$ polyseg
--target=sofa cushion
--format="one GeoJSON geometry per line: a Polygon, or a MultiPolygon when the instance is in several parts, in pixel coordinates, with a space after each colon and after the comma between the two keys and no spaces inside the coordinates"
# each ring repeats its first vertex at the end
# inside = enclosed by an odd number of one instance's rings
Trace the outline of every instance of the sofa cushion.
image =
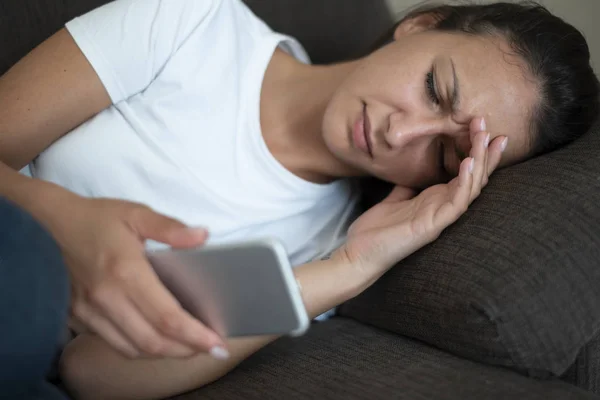
{"type": "Polygon", "coordinates": [[[235,370],[220,380],[202,389],[174,398],[178,400],[210,399],[221,400],[236,399],[256,400],[331,399],[408,399],[462,400],[467,399],[490,400],[521,399],[536,400],[599,399],[599,397],[558,380],[543,382],[528,378],[506,369],[487,366],[456,357],[427,345],[361,324],[347,318],[335,318],[326,322],[315,324],[305,336],[296,339],[284,338],[267,347],[244,362],[235,370]]]}
{"type": "Polygon", "coordinates": [[[576,361],[562,378],[565,381],[573,384],[579,387],[597,394],[600,394],[600,333],[595,338],[582,349],[576,361]]]}
{"type": "Polygon", "coordinates": [[[17,1],[0,1],[0,75],[4,74],[9,68],[40,43],[57,31],[70,19],[109,1],[110,0],[21,0],[17,1]]]}
{"type": "MultiPolygon", "coordinates": [[[[419,339],[474,360],[511,367],[536,376],[562,375],[574,362],[579,353],[600,331],[600,191],[600,123],[585,136],[563,149],[497,172],[466,214],[444,232],[439,239],[401,262],[366,292],[342,306],[339,313],[370,324],[419,339]]],[[[369,202],[376,201],[384,194],[371,187],[369,202]]]]}

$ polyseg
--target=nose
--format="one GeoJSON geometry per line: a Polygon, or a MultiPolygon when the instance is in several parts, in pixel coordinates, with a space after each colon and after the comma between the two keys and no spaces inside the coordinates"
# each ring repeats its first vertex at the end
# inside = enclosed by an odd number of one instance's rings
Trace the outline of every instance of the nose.
{"type": "Polygon", "coordinates": [[[404,113],[395,113],[390,116],[389,130],[384,135],[386,144],[391,148],[400,148],[405,146],[417,139],[421,137],[427,137],[436,136],[442,134],[451,134],[454,128],[450,126],[444,119],[432,117],[428,118],[420,117],[412,117],[404,113]]]}

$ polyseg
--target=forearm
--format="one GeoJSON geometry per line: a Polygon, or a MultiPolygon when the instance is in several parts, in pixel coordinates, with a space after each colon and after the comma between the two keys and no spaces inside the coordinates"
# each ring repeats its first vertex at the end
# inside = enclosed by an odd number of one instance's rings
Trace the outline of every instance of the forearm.
{"type": "Polygon", "coordinates": [[[59,228],[56,223],[57,217],[62,210],[67,210],[72,201],[80,197],[57,185],[39,180],[30,178],[13,169],[0,161],[0,196],[12,202],[29,213],[48,230],[53,232],[59,228]]]}
{"type": "MultiPolygon", "coordinates": [[[[68,348],[63,356],[62,365],[63,378],[76,398],[89,399],[99,398],[134,399],[162,398],[203,386],[221,377],[234,368],[242,361],[263,347],[277,339],[275,336],[231,339],[227,341],[230,358],[226,361],[219,361],[206,354],[201,354],[186,360],[169,359],[147,360],[128,360],[113,350],[102,340],[92,335],[85,335],[76,339],[68,348]]],[[[334,259],[310,263],[297,267],[294,272],[302,288],[302,297],[309,316],[313,318],[353,297],[366,288],[369,282],[357,274],[343,259],[334,259]]]]}
{"type": "Polygon", "coordinates": [[[98,336],[90,334],[84,334],[79,336],[69,344],[61,356],[60,369],[61,379],[66,386],[70,395],[79,400],[109,399],[118,400],[166,398],[207,385],[223,376],[234,368],[242,361],[260,349],[276,339],[276,337],[259,337],[230,339],[226,341],[231,357],[225,361],[216,360],[207,354],[200,354],[187,359],[164,358],[160,359],[128,359],[117,352],[98,336]]]}

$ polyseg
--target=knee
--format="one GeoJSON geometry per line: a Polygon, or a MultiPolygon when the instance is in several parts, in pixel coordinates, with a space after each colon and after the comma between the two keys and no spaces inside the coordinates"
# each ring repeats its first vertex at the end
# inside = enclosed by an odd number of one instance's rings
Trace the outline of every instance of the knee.
{"type": "Polygon", "coordinates": [[[19,326],[23,326],[50,337],[49,330],[55,331],[58,335],[66,324],[68,312],[70,289],[68,275],[60,249],[49,233],[30,215],[19,207],[0,197],[0,251],[0,273],[2,277],[0,284],[2,296],[18,306],[19,321],[11,321],[19,326]]]}
{"type": "MultiPolygon", "coordinates": [[[[17,302],[21,308],[32,308],[25,315],[38,315],[34,321],[40,321],[47,325],[47,319],[39,316],[58,317],[63,325],[66,321],[70,291],[68,275],[60,249],[49,233],[29,214],[15,205],[0,197],[0,220],[2,224],[0,228],[0,271],[2,278],[0,285],[4,296],[12,297],[17,296],[22,300],[17,302]]],[[[44,326],[32,327],[45,331],[44,326]]]]}
{"type": "Polygon", "coordinates": [[[50,236],[30,215],[8,201],[0,198],[0,324],[3,330],[0,351],[3,355],[1,363],[12,367],[2,370],[0,380],[41,382],[50,369],[61,345],[66,328],[69,302],[69,282],[59,249],[50,236]]]}

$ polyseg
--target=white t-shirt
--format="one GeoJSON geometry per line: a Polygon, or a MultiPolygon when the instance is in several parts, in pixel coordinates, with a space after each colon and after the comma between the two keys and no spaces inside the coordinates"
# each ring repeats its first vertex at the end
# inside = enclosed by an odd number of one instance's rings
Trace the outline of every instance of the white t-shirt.
{"type": "Polygon", "coordinates": [[[303,62],[310,62],[298,41],[273,32],[239,0],[117,0],[69,22],[66,26],[102,81],[112,99],[113,105],[60,139],[36,159],[32,171],[35,177],[56,183],[83,196],[124,199],[141,203],[192,226],[206,226],[210,231],[210,244],[276,236],[285,246],[294,266],[325,255],[341,244],[356,210],[357,194],[350,181],[342,180],[323,185],[305,181],[284,168],[269,151],[263,139],[260,124],[260,94],[264,73],[277,45],[303,62]]]}

